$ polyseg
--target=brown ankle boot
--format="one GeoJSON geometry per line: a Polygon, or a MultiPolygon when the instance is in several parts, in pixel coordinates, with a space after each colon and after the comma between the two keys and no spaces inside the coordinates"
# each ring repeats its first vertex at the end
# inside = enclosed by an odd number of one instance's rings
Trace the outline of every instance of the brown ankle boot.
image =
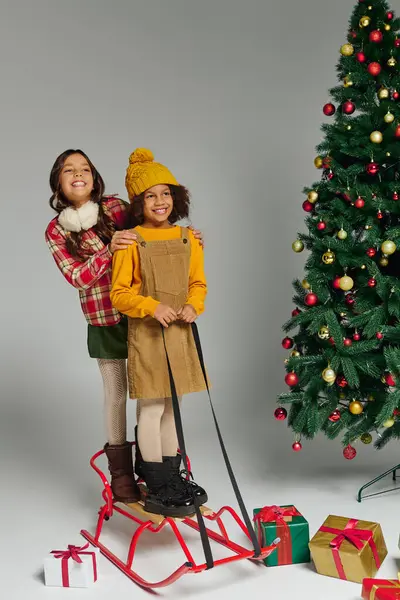
{"type": "Polygon", "coordinates": [[[104,446],[104,450],[108,459],[109,469],[111,476],[111,487],[113,494],[114,500],[126,503],[132,503],[140,500],[140,490],[134,478],[133,469],[132,446],[126,442],[121,445],[109,445],[108,443],[104,446]]]}

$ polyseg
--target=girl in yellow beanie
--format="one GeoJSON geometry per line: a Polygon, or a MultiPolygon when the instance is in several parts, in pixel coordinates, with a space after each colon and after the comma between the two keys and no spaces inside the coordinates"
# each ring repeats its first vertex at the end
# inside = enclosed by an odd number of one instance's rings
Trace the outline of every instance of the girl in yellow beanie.
{"type": "Polygon", "coordinates": [[[166,167],[154,161],[153,154],[147,149],[137,149],[131,154],[126,176],[126,184],[130,201],[131,224],[138,239],[128,249],[116,252],[113,261],[111,300],[115,308],[128,317],[128,376],[130,397],[139,399],[139,413],[135,470],[137,475],[145,480],[148,490],[145,500],[145,510],[174,518],[194,513],[193,493],[202,505],[208,497],[203,488],[180,477],[180,455],[176,453],[178,445],[164,341],[166,345],[178,395],[205,390],[206,386],[197,353],[190,325],[204,310],[207,287],[204,271],[202,247],[188,228],[177,226],[176,222],[189,216],[190,197],[187,189],[180,184],[166,167]]]}

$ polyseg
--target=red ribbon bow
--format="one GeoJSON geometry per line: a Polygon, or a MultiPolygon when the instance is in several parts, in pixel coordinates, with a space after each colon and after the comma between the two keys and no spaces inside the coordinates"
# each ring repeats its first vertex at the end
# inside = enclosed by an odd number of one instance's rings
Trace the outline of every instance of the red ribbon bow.
{"type": "Polygon", "coordinates": [[[345,540],[360,550],[364,547],[365,541],[369,544],[378,570],[381,564],[374,539],[373,538],[373,531],[367,530],[356,529],[359,520],[354,519],[350,519],[344,529],[340,529],[323,526],[320,528],[320,532],[336,534],[336,537],[330,541],[330,546],[331,546],[336,567],[340,578],[347,580],[340,557],[339,551],[342,544],[345,540]]]}
{"type": "Polygon", "coordinates": [[[96,557],[94,552],[86,551],[89,547],[89,542],[85,545],[81,547],[73,545],[68,545],[67,550],[64,551],[60,550],[55,550],[51,552],[57,559],[61,559],[62,567],[62,583],[63,587],[69,587],[69,580],[68,561],[70,558],[74,561],[78,563],[82,563],[83,562],[79,554],[91,554],[93,561],[94,581],[98,580],[97,579],[97,568],[96,557]]]}
{"type": "Polygon", "coordinates": [[[277,535],[280,539],[280,543],[277,547],[278,565],[292,564],[292,543],[290,531],[288,524],[283,517],[294,516],[301,516],[301,515],[294,506],[286,507],[272,505],[263,507],[254,517],[254,521],[258,523],[259,539],[260,546],[262,543],[262,530],[261,523],[276,522],[277,526],[277,535]]]}

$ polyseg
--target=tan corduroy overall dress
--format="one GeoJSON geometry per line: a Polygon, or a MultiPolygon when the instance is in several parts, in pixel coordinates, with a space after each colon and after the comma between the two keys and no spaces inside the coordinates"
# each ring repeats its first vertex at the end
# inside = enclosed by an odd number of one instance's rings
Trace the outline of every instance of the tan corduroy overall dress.
{"type": "MultiPolygon", "coordinates": [[[[189,237],[187,228],[181,228],[181,239],[147,242],[134,230],[137,235],[142,283],[140,294],[144,296],[150,296],[178,311],[186,303],[188,296],[189,272],[191,250],[189,237]]],[[[128,369],[129,391],[131,399],[154,399],[172,397],[161,324],[152,317],[148,316],[144,318],[129,318],[128,341],[128,369]]],[[[178,396],[189,393],[205,390],[206,386],[194,342],[191,325],[178,321],[163,329],[178,396]]]]}

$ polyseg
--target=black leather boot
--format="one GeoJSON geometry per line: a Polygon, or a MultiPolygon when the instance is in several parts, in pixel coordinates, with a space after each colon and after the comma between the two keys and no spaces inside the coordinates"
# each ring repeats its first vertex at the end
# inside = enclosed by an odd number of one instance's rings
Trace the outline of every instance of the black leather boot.
{"type": "Polygon", "coordinates": [[[205,504],[207,502],[208,498],[206,491],[200,486],[193,481],[186,479],[184,475],[180,473],[181,457],[179,454],[175,456],[163,457],[164,464],[165,464],[171,473],[170,478],[175,483],[176,487],[184,489],[184,488],[188,489],[190,494],[190,488],[197,499],[198,499],[199,505],[205,504]]]}
{"type": "Polygon", "coordinates": [[[158,514],[169,517],[185,517],[191,515],[196,511],[193,502],[193,498],[188,489],[183,490],[181,486],[178,487],[171,479],[170,469],[163,463],[142,461],[142,469],[148,492],[145,497],[144,507],[147,512],[158,514]]]}

